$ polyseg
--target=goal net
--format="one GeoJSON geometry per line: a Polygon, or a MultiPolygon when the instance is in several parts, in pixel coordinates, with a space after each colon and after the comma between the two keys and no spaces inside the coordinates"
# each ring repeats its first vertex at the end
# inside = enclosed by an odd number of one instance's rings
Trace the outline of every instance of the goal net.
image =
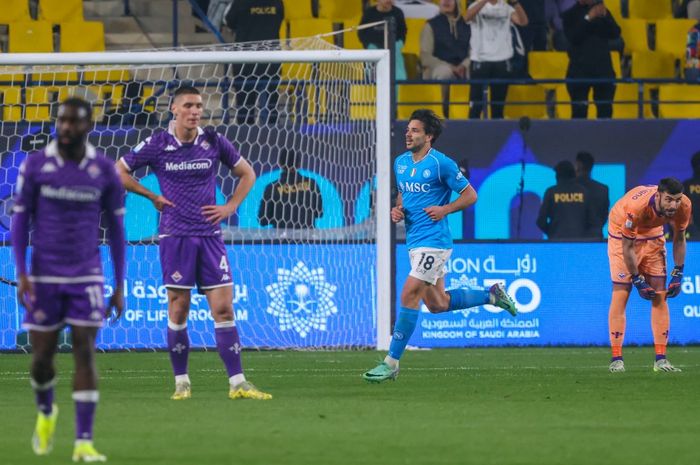
{"type": "MultiPolygon", "coordinates": [[[[0,277],[14,280],[15,272],[9,244],[10,208],[19,165],[31,151],[44,147],[54,133],[53,119],[59,102],[69,96],[81,96],[93,103],[95,122],[89,141],[115,161],[156,131],[167,131],[173,120],[169,108],[173,91],[184,83],[199,88],[205,105],[202,127],[211,126],[231,140],[256,171],[257,181],[236,214],[222,224],[234,286],[234,311],[245,347],[272,348],[326,348],[385,347],[388,340],[390,303],[389,198],[389,55],[383,51],[349,51],[336,48],[320,37],[276,42],[236,44],[194,49],[128,53],[3,55],[0,59],[0,152],[2,157],[0,167],[0,277]]],[[[103,349],[156,349],[166,347],[167,301],[158,255],[158,212],[148,200],[130,193],[126,199],[127,262],[125,311],[121,321],[103,328],[97,344],[103,349]]],[[[0,283],[0,350],[27,349],[27,337],[21,328],[23,309],[18,306],[12,286],[0,283]]],[[[193,347],[215,347],[213,324],[205,296],[193,290],[188,325],[193,347]]],[[[217,179],[217,203],[222,203],[232,194],[237,181],[222,164],[217,179]]],[[[134,174],[149,189],[160,192],[155,175],[144,168],[134,174]]],[[[112,268],[107,247],[102,245],[107,295],[111,294],[112,268]]]]}

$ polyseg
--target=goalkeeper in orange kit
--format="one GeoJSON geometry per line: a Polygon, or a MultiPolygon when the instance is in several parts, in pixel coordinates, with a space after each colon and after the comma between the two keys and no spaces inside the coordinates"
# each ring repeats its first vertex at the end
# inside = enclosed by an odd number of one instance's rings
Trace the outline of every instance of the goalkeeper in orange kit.
{"type": "Polygon", "coordinates": [[[641,297],[652,302],[651,316],[656,358],[653,368],[655,372],[680,372],[666,359],[666,348],[669,334],[670,320],[667,299],[679,295],[686,252],[685,232],[691,217],[691,202],[683,193],[683,185],[675,178],[663,178],[657,186],[650,185],[636,187],[625,194],[613,207],[609,215],[608,251],[613,289],[609,313],[609,326],[612,357],[609,372],[625,372],[622,350],[625,331],[625,310],[632,286],[636,288],[641,297]],[[666,251],[663,227],[668,222],[673,230],[673,253],[674,267],[667,287],[666,251]]]}

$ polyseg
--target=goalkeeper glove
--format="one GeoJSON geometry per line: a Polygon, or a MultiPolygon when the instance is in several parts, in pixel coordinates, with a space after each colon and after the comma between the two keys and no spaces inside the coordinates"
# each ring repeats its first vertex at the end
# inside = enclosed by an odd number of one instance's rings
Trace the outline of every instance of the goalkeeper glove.
{"type": "Polygon", "coordinates": [[[638,274],[636,275],[632,275],[632,283],[637,289],[641,297],[646,300],[652,300],[656,295],[655,291],[645,280],[643,276],[638,274]]]}
{"type": "Polygon", "coordinates": [[[681,290],[681,283],[683,275],[683,265],[675,266],[671,274],[671,279],[668,285],[667,292],[667,297],[672,298],[678,296],[681,290]]]}

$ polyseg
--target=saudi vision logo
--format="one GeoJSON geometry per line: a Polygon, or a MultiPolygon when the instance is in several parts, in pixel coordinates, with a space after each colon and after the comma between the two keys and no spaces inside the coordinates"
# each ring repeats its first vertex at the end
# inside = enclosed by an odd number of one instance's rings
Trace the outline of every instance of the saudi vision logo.
{"type": "Polygon", "coordinates": [[[327,319],[338,311],[333,299],[337,287],[327,282],[325,278],[325,272],[323,268],[310,269],[300,260],[292,269],[278,268],[277,282],[265,287],[270,299],[266,312],[278,318],[281,331],[293,329],[304,339],[312,329],[323,331],[327,330],[327,319]]]}

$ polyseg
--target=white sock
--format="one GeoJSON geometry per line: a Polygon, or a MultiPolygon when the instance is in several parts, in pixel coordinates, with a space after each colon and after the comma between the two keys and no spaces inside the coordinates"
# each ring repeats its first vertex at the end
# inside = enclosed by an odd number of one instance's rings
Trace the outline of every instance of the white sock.
{"type": "Polygon", "coordinates": [[[391,367],[395,369],[396,368],[399,366],[399,360],[395,359],[392,357],[388,355],[387,355],[384,360],[384,362],[388,364],[391,367]]]}
{"type": "Polygon", "coordinates": [[[229,378],[229,382],[231,387],[234,387],[246,381],[246,379],[243,373],[239,373],[239,374],[234,375],[229,378]]]}
{"type": "Polygon", "coordinates": [[[175,378],[175,382],[176,384],[181,383],[186,383],[191,384],[190,381],[188,374],[183,374],[185,375],[176,375],[175,378]]]}

